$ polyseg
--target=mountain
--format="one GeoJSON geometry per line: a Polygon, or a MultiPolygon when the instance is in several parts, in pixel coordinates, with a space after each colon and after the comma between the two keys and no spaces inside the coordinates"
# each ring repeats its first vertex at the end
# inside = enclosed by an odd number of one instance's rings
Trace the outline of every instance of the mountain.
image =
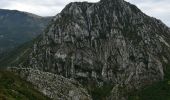
{"type": "Polygon", "coordinates": [[[5,71],[0,71],[0,100],[49,100],[51,99],[43,95],[35,89],[33,85],[23,80],[18,76],[13,74],[13,73],[5,71]]]}
{"type": "Polygon", "coordinates": [[[36,37],[41,33],[42,33],[47,26],[49,22],[51,19],[51,17],[41,17],[30,13],[18,11],[16,10],[10,10],[0,9],[0,54],[1,54],[14,48],[26,42],[31,40],[36,37]]]}
{"type": "MultiPolygon", "coordinates": [[[[55,77],[53,81],[50,77],[46,86],[41,91],[41,84],[35,83],[41,81],[40,76],[42,76],[43,82],[46,75],[39,75],[35,74],[34,70],[38,70],[38,73],[48,73],[52,78],[54,74],[67,80],[73,80],[82,84],[84,88],[88,90],[88,94],[85,92],[78,98],[76,93],[77,100],[87,100],[80,97],[96,100],[127,100],[129,95],[135,91],[138,91],[143,88],[165,79],[166,71],[167,71],[170,59],[170,31],[168,27],[158,19],[148,16],[135,6],[123,0],[102,0],[96,3],[80,2],[69,3],[61,12],[53,18],[52,22],[44,34],[37,38],[34,42],[31,50],[23,52],[28,56],[20,56],[11,66],[15,67],[8,69],[22,76],[25,76],[32,83],[37,86],[39,91],[47,95],[54,100],[58,99],[52,95],[66,94],[63,89],[54,89],[56,87],[49,87],[53,89],[50,93],[47,86],[53,86],[55,80],[61,80],[55,77]],[[91,95],[91,97],[87,95],[91,95]]],[[[74,90],[65,87],[68,95],[74,98],[75,92],[69,92],[74,90]]],[[[61,99],[70,100],[67,94],[66,98],[59,96],[61,99]]]]}

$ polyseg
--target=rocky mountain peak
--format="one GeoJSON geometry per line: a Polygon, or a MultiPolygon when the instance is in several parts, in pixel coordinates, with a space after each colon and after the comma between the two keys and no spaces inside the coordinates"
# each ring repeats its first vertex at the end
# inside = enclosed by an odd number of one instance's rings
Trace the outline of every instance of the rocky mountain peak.
{"type": "Polygon", "coordinates": [[[170,59],[170,33],[169,28],[160,21],[154,18],[148,16],[142,12],[135,6],[129,3],[122,0],[101,0],[101,2],[95,3],[86,3],[88,2],[78,3],[80,2],[71,3],[64,8],[62,12],[55,17],[51,25],[41,39],[35,43],[32,51],[26,61],[22,61],[18,66],[23,66],[29,68],[33,68],[53,73],[64,76],[66,78],[72,78],[85,85],[91,86],[93,85],[101,87],[110,84],[114,87],[111,93],[111,100],[127,100],[121,95],[124,95],[120,89],[124,89],[123,91],[127,91],[138,89],[144,86],[163,79],[164,77],[164,71],[165,65],[169,63],[170,59]]]}
{"type": "Polygon", "coordinates": [[[123,0],[100,0],[100,2],[105,3],[121,3],[125,1],[123,0]]]}

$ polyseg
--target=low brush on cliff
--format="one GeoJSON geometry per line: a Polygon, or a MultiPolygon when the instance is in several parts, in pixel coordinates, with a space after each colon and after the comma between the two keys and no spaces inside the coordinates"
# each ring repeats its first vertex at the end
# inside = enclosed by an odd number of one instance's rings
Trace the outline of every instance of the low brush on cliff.
{"type": "Polygon", "coordinates": [[[165,72],[165,76],[164,80],[161,81],[149,86],[144,87],[137,91],[137,90],[129,94],[129,96],[128,100],[170,100],[170,65],[167,65],[167,68],[165,72]]]}

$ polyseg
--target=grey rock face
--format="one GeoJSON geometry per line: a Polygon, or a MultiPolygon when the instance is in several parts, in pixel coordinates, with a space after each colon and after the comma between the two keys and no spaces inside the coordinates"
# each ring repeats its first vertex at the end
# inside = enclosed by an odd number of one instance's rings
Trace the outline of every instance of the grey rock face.
{"type": "MultiPolygon", "coordinates": [[[[85,3],[87,2],[79,3],[71,3],[64,8],[62,12],[56,16],[53,20],[53,22],[46,33],[41,40],[36,42],[34,46],[33,50],[28,59],[19,66],[37,69],[44,71],[55,73],[63,76],[67,78],[74,78],[80,82],[89,84],[92,80],[96,82],[96,86],[100,83],[109,83],[113,84],[114,88],[112,92],[114,94],[114,90],[119,90],[115,87],[118,86],[125,87],[126,91],[127,90],[137,89],[141,87],[163,79],[164,75],[164,65],[169,63],[170,58],[169,54],[170,40],[170,29],[159,20],[150,17],[141,12],[137,7],[129,3],[122,0],[103,0],[97,3],[85,3]]],[[[119,98],[112,95],[110,99],[116,98],[113,100],[122,100],[119,98]]]]}
{"type": "Polygon", "coordinates": [[[19,74],[21,77],[36,86],[35,87],[35,88],[47,96],[53,99],[54,100],[91,100],[91,98],[88,94],[86,90],[82,88],[82,86],[77,82],[73,80],[65,78],[62,76],[56,75],[51,73],[39,71],[39,70],[24,68],[11,68],[10,70],[19,74]]]}

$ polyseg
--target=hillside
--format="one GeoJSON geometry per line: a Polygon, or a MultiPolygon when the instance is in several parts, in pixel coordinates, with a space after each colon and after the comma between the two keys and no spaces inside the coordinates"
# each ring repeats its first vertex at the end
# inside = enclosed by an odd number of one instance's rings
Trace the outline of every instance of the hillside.
{"type": "Polygon", "coordinates": [[[27,82],[23,80],[19,77],[18,76],[13,74],[13,73],[5,71],[0,71],[0,100],[50,100],[50,99],[43,95],[35,89],[34,90],[34,86],[28,82],[27,82]]]}
{"type": "Polygon", "coordinates": [[[15,10],[10,10],[0,9],[0,54],[4,54],[2,53],[7,52],[20,45],[33,39],[43,32],[45,28],[46,28],[48,24],[51,19],[51,17],[43,17],[32,14],[31,13],[23,12],[15,10]]]}
{"type": "Polygon", "coordinates": [[[147,86],[143,88],[138,91],[134,91],[129,94],[128,100],[170,100],[170,68],[168,64],[167,66],[167,70],[166,68],[165,76],[164,80],[163,80],[152,85],[147,86]]]}
{"type": "Polygon", "coordinates": [[[34,39],[25,43],[24,43],[21,45],[15,48],[9,52],[5,53],[2,55],[1,54],[0,61],[0,69],[6,69],[7,67],[18,66],[19,62],[20,64],[21,62],[26,60],[29,55],[32,50],[32,49],[34,42],[39,40],[41,36],[40,34],[39,36],[38,36],[34,39]]]}

